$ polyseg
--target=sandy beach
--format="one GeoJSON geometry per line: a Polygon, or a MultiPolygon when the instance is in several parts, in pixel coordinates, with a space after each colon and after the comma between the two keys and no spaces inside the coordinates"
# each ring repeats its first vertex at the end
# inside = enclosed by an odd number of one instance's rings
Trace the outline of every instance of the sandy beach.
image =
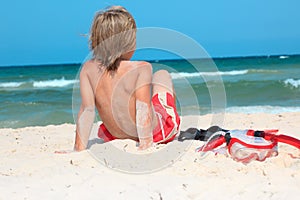
{"type": "MultiPolygon", "coordinates": [[[[228,157],[211,153],[202,158],[199,153],[195,153],[195,149],[204,143],[195,140],[178,159],[163,169],[150,173],[131,174],[108,168],[102,163],[97,161],[91,152],[94,147],[105,152],[110,144],[93,144],[90,150],[66,154],[54,154],[56,150],[69,150],[73,148],[75,124],[64,124],[62,125],[50,125],[43,127],[30,127],[15,129],[0,129],[0,199],[165,199],[280,199],[298,199],[300,194],[300,159],[292,159],[289,153],[300,156],[299,150],[285,144],[279,144],[279,155],[268,159],[263,162],[254,161],[246,165],[237,162],[228,157]]],[[[290,135],[300,139],[300,113],[266,114],[261,113],[253,114],[226,114],[222,127],[229,129],[279,129],[279,133],[290,135]]],[[[182,118],[181,131],[193,126],[206,129],[212,124],[212,115],[204,115],[202,116],[186,116],[182,118]]],[[[116,140],[112,142],[115,147],[119,146],[129,153],[138,154],[135,142],[128,140],[116,140]]],[[[163,148],[179,147],[185,144],[174,140],[169,146],[160,145],[156,150],[156,154],[163,148]]]]}

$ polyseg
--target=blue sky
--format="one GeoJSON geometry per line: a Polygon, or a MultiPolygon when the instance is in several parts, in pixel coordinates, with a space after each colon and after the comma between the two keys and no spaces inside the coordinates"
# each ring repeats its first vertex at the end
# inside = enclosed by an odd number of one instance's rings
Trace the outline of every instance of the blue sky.
{"type": "MultiPolygon", "coordinates": [[[[300,1],[296,0],[214,0],[207,1],[199,0],[178,1],[160,0],[145,1],[141,0],[108,0],[104,1],[98,0],[75,0],[71,1],[47,0],[9,0],[1,2],[0,13],[1,26],[0,51],[0,66],[61,63],[74,63],[82,62],[89,52],[87,38],[81,37],[80,33],[88,33],[94,15],[96,11],[111,5],[122,5],[130,11],[136,20],[138,27],[159,27],[172,29],[180,32],[192,38],[205,48],[212,57],[263,55],[300,54],[300,1]]],[[[163,54],[153,54],[153,60],[168,58],[163,54]]],[[[141,55],[138,59],[144,59],[141,55]]]]}

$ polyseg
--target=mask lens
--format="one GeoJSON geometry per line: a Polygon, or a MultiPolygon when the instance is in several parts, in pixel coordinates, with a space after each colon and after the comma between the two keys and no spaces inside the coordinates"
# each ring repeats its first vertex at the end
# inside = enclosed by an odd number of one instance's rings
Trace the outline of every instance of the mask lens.
{"type": "Polygon", "coordinates": [[[253,160],[263,161],[267,158],[269,157],[278,155],[277,146],[276,144],[272,149],[268,148],[262,148],[256,149],[247,147],[237,142],[236,142],[232,144],[229,150],[230,153],[233,159],[240,162],[247,163],[251,162],[253,160]]]}

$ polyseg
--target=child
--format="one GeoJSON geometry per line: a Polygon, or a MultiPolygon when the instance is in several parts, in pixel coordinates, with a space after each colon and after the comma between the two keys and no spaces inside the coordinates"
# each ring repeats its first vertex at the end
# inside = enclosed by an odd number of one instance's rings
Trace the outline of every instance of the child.
{"type": "Polygon", "coordinates": [[[102,12],[97,13],[92,24],[90,38],[90,47],[93,54],[93,58],[84,64],[80,73],[80,90],[82,101],[76,126],[76,136],[74,150],[79,151],[86,149],[89,136],[94,120],[96,107],[103,123],[99,126],[98,136],[106,142],[115,139],[132,139],[139,142],[139,149],[146,149],[150,147],[155,143],[165,143],[173,140],[177,133],[179,128],[180,120],[176,110],[175,99],[172,81],[168,71],[161,70],[152,75],[152,67],[150,63],[139,61],[134,62],[130,60],[135,50],[136,40],[136,26],[135,21],[129,12],[124,8],[120,6],[113,6],[102,12]]]}

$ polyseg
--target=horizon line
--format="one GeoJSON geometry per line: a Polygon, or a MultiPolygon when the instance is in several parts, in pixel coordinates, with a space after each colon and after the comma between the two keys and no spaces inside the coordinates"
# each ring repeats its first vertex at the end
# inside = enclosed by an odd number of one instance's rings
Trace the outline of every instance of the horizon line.
{"type": "MultiPolygon", "coordinates": [[[[222,56],[207,58],[195,58],[181,59],[177,58],[153,59],[147,59],[143,60],[151,63],[160,62],[170,61],[187,60],[199,60],[204,59],[202,60],[209,59],[217,60],[228,59],[238,59],[243,58],[241,59],[254,58],[263,58],[263,57],[267,58],[271,58],[285,56],[289,57],[300,56],[300,54],[274,54],[270,55],[256,55],[236,56],[226,56],[222,57],[222,56]]],[[[68,62],[64,63],[53,63],[35,64],[15,65],[4,65],[0,66],[0,68],[19,67],[26,67],[49,66],[59,66],[57,65],[63,66],[80,65],[83,63],[79,62],[68,62]]]]}

